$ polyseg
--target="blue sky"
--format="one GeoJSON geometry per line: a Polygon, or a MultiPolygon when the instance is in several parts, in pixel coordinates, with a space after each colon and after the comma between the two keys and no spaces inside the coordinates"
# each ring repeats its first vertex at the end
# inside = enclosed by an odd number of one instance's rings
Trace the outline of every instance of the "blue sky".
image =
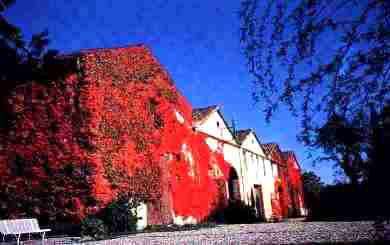
{"type": "Polygon", "coordinates": [[[178,88],[188,99],[194,107],[199,107],[216,104],[221,107],[227,121],[235,120],[238,128],[254,128],[262,142],[278,142],[283,150],[295,150],[303,169],[315,171],[326,182],[333,182],[332,163],[325,163],[312,166],[311,160],[307,160],[307,150],[296,139],[300,123],[285,110],[280,110],[269,124],[265,123],[264,117],[259,107],[253,104],[251,97],[252,87],[252,78],[247,71],[245,58],[239,44],[239,22],[238,13],[240,1],[232,0],[201,1],[195,0],[151,0],[147,1],[111,0],[54,0],[50,1],[34,0],[25,1],[17,0],[16,4],[6,11],[6,15],[11,23],[21,27],[27,38],[36,33],[48,28],[52,42],[50,46],[65,53],[88,48],[116,47],[142,43],[148,45],[175,81],[178,88]]]}

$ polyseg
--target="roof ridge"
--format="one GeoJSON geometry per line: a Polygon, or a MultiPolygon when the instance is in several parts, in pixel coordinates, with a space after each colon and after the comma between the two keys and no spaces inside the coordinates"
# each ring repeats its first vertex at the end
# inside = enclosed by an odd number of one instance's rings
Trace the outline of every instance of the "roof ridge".
{"type": "Polygon", "coordinates": [[[201,121],[208,117],[212,112],[219,110],[219,107],[216,105],[211,105],[211,106],[195,108],[192,109],[192,117],[194,121],[201,121]]]}
{"type": "Polygon", "coordinates": [[[90,53],[102,51],[115,50],[121,49],[136,48],[144,48],[150,50],[149,46],[143,43],[140,43],[136,44],[130,44],[121,46],[113,47],[107,47],[89,48],[81,49],[67,53],[63,53],[56,56],[56,57],[61,58],[68,58],[90,53]]]}
{"type": "Polygon", "coordinates": [[[130,44],[122,46],[112,47],[106,47],[94,48],[80,49],[80,51],[78,52],[83,53],[94,52],[108,50],[116,50],[120,49],[135,48],[139,47],[137,48],[144,47],[142,48],[147,48],[149,47],[145,44],[141,43],[137,44],[130,44]]]}
{"type": "Polygon", "coordinates": [[[219,106],[215,104],[213,105],[211,105],[203,107],[198,107],[192,109],[194,110],[199,110],[213,108],[219,108],[219,106]]]}
{"type": "Polygon", "coordinates": [[[234,132],[234,136],[240,144],[244,141],[244,140],[252,131],[252,129],[243,129],[239,130],[236,130],[238,131],[234,132]]]}

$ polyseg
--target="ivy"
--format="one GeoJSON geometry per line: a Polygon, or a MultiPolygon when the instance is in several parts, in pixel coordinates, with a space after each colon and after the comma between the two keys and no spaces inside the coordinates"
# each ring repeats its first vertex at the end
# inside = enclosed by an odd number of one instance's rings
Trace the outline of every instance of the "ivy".
{"type": "Polygon", "coordinates": [[[4,214],[14,217],[32,216],[41,218],[47,222],[64,221],[79,222],[89,215],[97,212],[121,195],[126,195],[153,206],[158,215],[154,215],[150,222],[155,223],[167,222],[173,211],[175,216],[192,217],[199,221],[204,220],[218,205],[224,195],[224,191],[216,180],[227,181],[229,173],[229,166],[225,161],[221,153],[212,152],[205,142],[206,138],[192,130],[192,108],[188,103],[177,91],[167,73],[145,47],[93,50],[80,53],[77,58],[71,57],[71,71],[61,80],[55,81],[48,87],[32,83],[16,90],[10,99],[14,116],[13,127],[5,136],[8,142],[1,145],[3,149],[0,153],[0,172],[3,176],[0,180],[0,202],[5,208],[0,210],[4,214]],[[24,160],[17,163],[17,174],[10,172],[7,164],[14,155],[18,155],[24,160]],[[209,176],[210,164],[217,165],[223,174],[216,176],[209,176]],[[31,163],[31,167],[25,168],[24,163],[31,163]],[[184,120],[177,120],[177,112],[184,120]],[[22,203],[15,208],[11,203],[22,203]],[[162,158],[168,152],[172,157],[162,158]]]}

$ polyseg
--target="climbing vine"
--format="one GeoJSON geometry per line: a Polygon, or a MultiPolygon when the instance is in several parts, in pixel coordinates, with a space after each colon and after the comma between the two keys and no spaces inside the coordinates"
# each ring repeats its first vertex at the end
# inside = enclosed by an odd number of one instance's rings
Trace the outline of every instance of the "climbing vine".
{"type": "Polygon", "coordinates": [[[63,59],[72,64],[71,72],[63,79],[52,82],[50,86],[45,86],[32,82],[16,89],[9,99],[9,106],[14,115],[13,128],[5,134],[0,136],[0,173],[2,177],[0,181],[0,209],[3,216],[22,217],[26,215],[45,217],[48,222],[66,220],[80,221],[87,215],[98,212],[119,195],[134,197],[147,203],[153,203],[159,213],[166,212],[151,222],[159,223],[164,215],[194,219],[198,221],[206,219],[221,199],[222,182],[227,180],[229,168],[221,153],[211,151],[205,141],[205,136],[192,131],[192,109],[188,102],[177,91],[168,74],[144,46],[135,46],[126,48],[87,50],[63,59]],[[219,169],[219,175],[210,175],[210,169],[219,169]],[[11,207],[13,202],[21,203],[21,206],[11,207]]]}

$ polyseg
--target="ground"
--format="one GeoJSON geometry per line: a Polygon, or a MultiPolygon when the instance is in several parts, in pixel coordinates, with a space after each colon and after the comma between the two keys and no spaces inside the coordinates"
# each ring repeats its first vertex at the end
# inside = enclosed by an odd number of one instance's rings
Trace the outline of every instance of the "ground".
{"type": "MultiPolygon", "coordinates": [[[[281,223],[269,223],[255,224],[233,225],[221,225],[211,228],[203,228],[198,230],[175,232],[165,232],[143,233],[116,238],[111,240],[87,242],[83,244],[89,245],[128,244],[311,244],[315,243],[324,244],[335,244],[364,244],[369,243],[375,238],[372,222],[283,222],[281,223]]],[[[52,238],[47,240],[46,245],[57,244],[79,244],[68,240],[61,240],[52,238]]],[[[388,242],[390,242],[390,225],[386,225],[388,242]]],[[[23,244],[41,244],[33,242],[26,242],[23,244]]]]}

